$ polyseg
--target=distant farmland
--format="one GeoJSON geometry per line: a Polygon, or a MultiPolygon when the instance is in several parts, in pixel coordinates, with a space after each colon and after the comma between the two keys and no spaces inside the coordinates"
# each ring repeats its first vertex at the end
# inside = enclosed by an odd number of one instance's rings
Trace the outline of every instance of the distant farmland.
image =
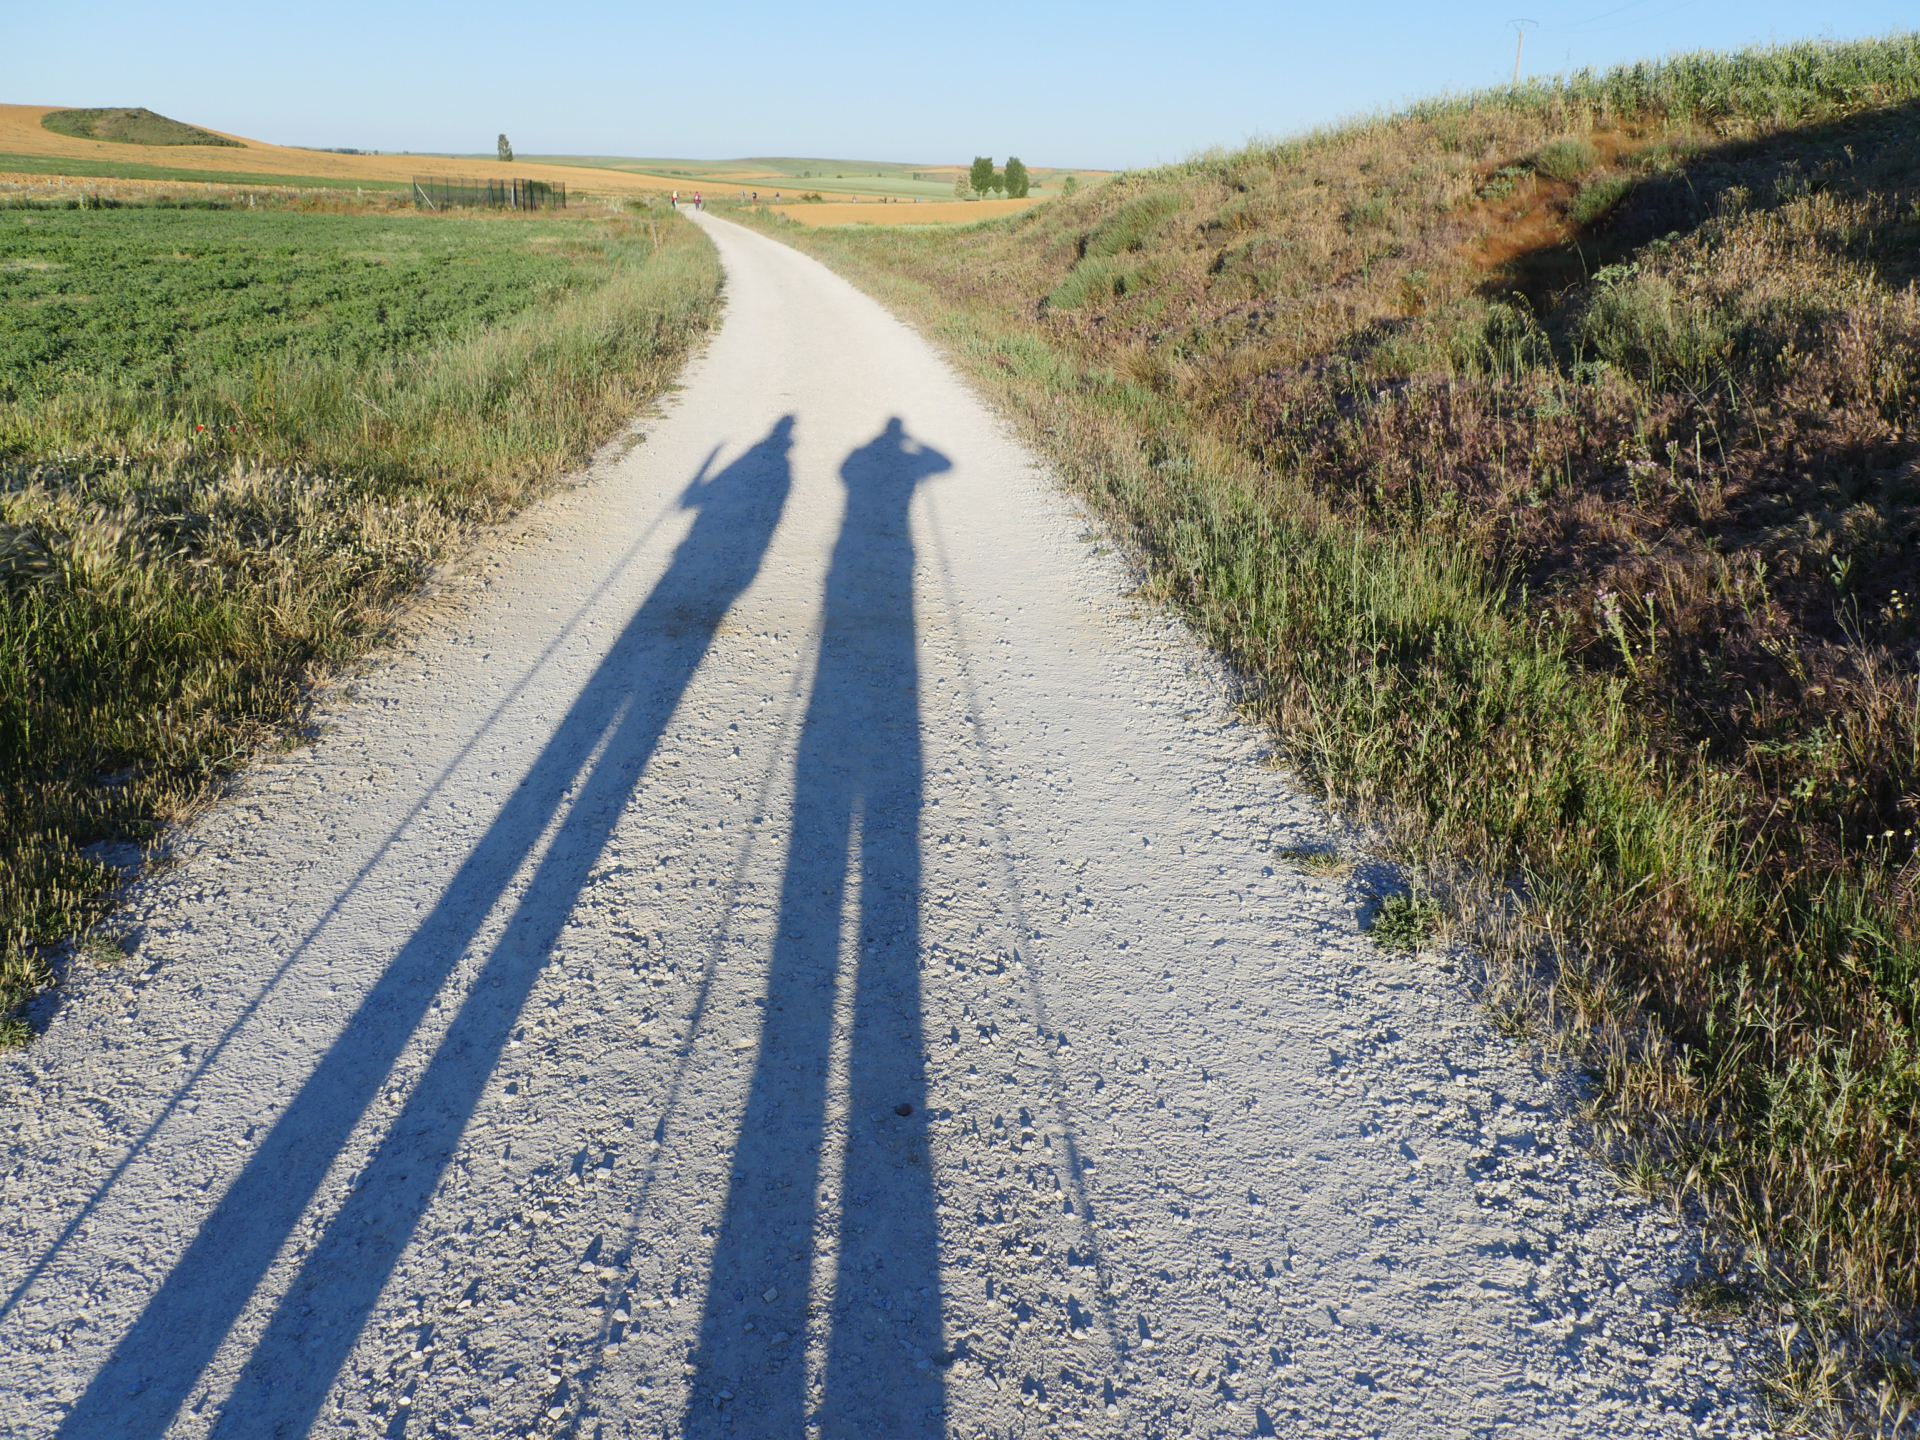
{"type": "MultiPolygon", "coordinates": [[[[416,172],[445,169],[445,157],[418,155],[355,155],[285,146],[219,132],[221,139],[242,142],[234,145],[157,145],[101,140],[57,133],[42,125],[43,117],[67,107],[39,105],[0,105],[0,174],[49,175],[226,184],[381,188],[407,184],[416,172]]],[[[501,161],[493,156],[460,158],[461,172],[481,178],[519,177],[567,185],[570,190],[615,194],[657,194],[675,187],[673,181],[617,169],[559,166],[532,160],[501,161]]]]}

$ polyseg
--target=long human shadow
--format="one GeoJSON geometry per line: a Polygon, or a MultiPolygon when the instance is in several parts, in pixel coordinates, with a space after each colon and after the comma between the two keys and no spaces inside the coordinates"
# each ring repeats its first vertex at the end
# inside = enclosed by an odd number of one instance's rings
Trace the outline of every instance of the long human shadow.
{"type": "Polygon", "coordinates": [[[911,442],[895,418],[841,467],[848,500],[826,587],[818,665],[798,748],[794,809],[759,1045],[708,1284],[684,1430],[685,1436],[803,1436],[816,1420],[821,1438],[936,1435],[945,1429],[939,1249],[926,1131],[924,1050],[919,990],[922,769],[909,502],[922,479],[951,467],[944,455],[911,442]],[[827,1086],[849,869],[856,844],[859,862],[844,1167],[834,1178],[816,1231],[821,1151],[830,1146],[827,1086]],[[827,1318],[826,1364],[819,1394],[808,1394],[809,1280],[819,1239],[838,1233],[832,1296],[812,1296],[827,1318]]]}
{"type": "Polygon", "coordinates": [[[269,1318],[212,1433],[235,1437],[305,1434],[445,1171],[552,945],[726,612],[757,573],[790,489],[791,416],[731,465],[690,485],[681,503],[700,512],[664,575],[623,630],[511,797],[272,1128],[64,1421],[59,1436],[137,1440],[163,1434],[253,1294],[466,949],[551,827],[552,839],[426,1068],[269,1318]]]}
{"type": "Polygon", "coordinates": [[[0,1324],[5,1321],[54,1260],[82,1229],[199,1083],[215,1069],[231,1045],[288,975],[294,972],[311,948],[344,915],[349,900],[377,874],[388,856],[445,785],[545,669],[546,662],[570,641],[630,561],[644,549],[661,523],[679,506],[669,501],[631,541],[611,571],[590,593],[579,599],[570,617],[494,706],[480,726],[465,738],[403,816],[389,826],[387,833],[355,873],[228,1022],[93,1191],[70,1216],[58,1235],[31,1261],[0,1304],[0,1324]]]}

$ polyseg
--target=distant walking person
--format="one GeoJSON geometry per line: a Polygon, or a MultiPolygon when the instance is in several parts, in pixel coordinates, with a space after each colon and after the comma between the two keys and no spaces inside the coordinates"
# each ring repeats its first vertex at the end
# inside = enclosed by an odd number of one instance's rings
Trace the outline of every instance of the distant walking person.
{"type": "Polygon", "coordinates": [[[696,191],[693,198],[694,207],[697,211],[703,209],[703,197],[701,192],[696,191]]]}
{"type": "Polygon", "coordinates": [[[673,207],[677,209],[678,203],[677,189],[670,192],[670,201],[673,207]]]}

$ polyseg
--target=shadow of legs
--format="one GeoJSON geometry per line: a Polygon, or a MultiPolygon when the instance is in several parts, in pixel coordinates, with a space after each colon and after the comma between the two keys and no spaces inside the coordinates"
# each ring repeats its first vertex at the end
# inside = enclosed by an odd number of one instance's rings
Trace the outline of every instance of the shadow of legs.
{"type": "Polygon", "coordinates": [[[251,1437],[305,1433],[441,1178],[551,945],[726,611],[757,572],[790,488],[790,417],[730,467],[691,486],[682,503],[700,512],[670,567],[613,646],[505,807],[279,1118],[62,1425],[60,1436],[132,1439],[162,1435],[283,1246],[464,952],[557,813],[567,816],[431,1061],[272,1316],[215,1428],[215,1434],[251,1437]]]}
{"type": "Polygon", "coordinates": [[[908,505],[919,481],[950,466],[944,456],[908,441],[898,419],[842,466],[848,505],[827,581],[820,659],[798,751],[794,813],[759,1048],[710,1277],[685,1430],[689,1437],[739,1434],[802,1436],[811,1414],[827,1436],[905,1436],[941,1433],[945,1394],[934,1354],[940,1349],[939,1250],[925,1131],[924,1064],[919,997],[919,836],[922,772],[908,505]],[[849,866],[858,845],[860,873],[844,1170],[821,1185],[835,990],[849,866]],[[809,1394],[805,1356],[818,1193],[839,1209],[834,1294],[817,1298],[827,1323],[828,1362],[820,1394],[809,1394]]]}

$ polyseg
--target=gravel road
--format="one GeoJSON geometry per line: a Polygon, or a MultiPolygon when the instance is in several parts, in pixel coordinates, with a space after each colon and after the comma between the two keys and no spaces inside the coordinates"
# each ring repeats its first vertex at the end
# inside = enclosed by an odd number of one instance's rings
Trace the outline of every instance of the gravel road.
{"type": "Polygon", "coordinates": [[[527,1435],[741,1437],[1761,1434],[1761,1412],[1730,1338],[1675,1316],[1691,1240],[1663,1213],[1625,1198],[1580,1152],[1567,1090],[1490,1031],[1440,959],[1383,956],[1362,935],[1363,887],[1281,867],[1273,849],[1329,843],[1328,824],[1232,715],[1228,680],[1175,622],[1130,600],[1123,561],[918,336],[808,258],[707,216],[728,270],[727,320],[667,407],[437,586],[401,642],[329,696],[314,744],[259,765],[128,894],[128,962],[75,977],[39,1043],[4,1058],[0,1425],[29,1436],[527,1435]]]}

